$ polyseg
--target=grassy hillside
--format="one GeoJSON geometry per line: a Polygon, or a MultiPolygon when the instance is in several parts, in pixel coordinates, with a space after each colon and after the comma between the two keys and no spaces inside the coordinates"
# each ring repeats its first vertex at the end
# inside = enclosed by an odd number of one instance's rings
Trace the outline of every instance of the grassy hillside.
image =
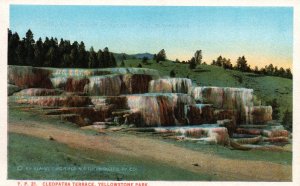
{"type": "Polygon", "coordinates": [[[292,80],[284,78],[279,77],[267,76],[262,76],[252,73],[243,73],[239,71],[231,70],[226,70],[221,67],[214,66],[208,65],[199,65],[196,69],[192,70],[189,69],[188,64],[176,63],[169,61],[158,63],[150,59],[147,64],[143,64],[140,59],[131,59],[125,61],[125,67],[137,67],[139,63],[143,66],[141,67],[156,69],[160,71],[162,76],[163,75],[169,76],[171,70],[174,70],[176,74],[176,77],[187,77],[192,79],[193,83],[202,86],[215,86],[244,87],[254,89],[254,94],[260,101],[261,99],[263,105],[265,105],[267,101],[271,101],[272,99],[276,98],[279,104],[280,108],[280,114],[281,118],[286,109],[292,110],[292,80]]]}

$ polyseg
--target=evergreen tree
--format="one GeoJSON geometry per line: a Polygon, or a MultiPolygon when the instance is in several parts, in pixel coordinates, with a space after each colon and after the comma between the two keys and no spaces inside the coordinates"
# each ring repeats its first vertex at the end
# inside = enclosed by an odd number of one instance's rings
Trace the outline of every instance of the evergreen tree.
{"type": "Polygon", "coordinates": [[[97,68],[103,68],[104,66],[104,56],[102,50],[99,50],[97,53],[97,68]]]}
{"type": "Polygon", "coordinates": [[[18,46],[16,50],[17,62],[18,65],[26,65],[25,62],[26,55],[25,44],[25,40],[23,37],[23,40],[18,43],[18,46]]]}
{"type": "Polygon", "coordinates": [[[212,65],[216,65],[216,60],[213,60],[211,64],[212,65]]]}
{"type": "Polygon", "coordinates": [[[247,63],[247,61],[245,57],[243,56],[241,57],[239,57],[237,61],[236,68],[236,69],[241,71],[244,72],[248,72],[250,71],[250,67],[247,63]]]}
{"type": "Polygon", "coordinates": [[[196,61],[194,57],[190,60],[189,65],[190,70],[191,69],[195,69],[197,65],[196,62],[196,61]]]}
{"type": "Polygon", "coordinates": [[[17,65],[19,64],[16,52],[19,44],[20,40],[18,33],[14,32],[16,33],[12,34],[11,30],[8,30],[8,64],[11,65],[17,65]]]}
{"type": "Polygon", "coordinates": [[[78,66],[78,42],[76,41],[74,41],[71,47],[72,48],[71,51],[70,55],[71,63],[71,67],[74,67],[72,68],[76,67],[77,64],[78,66]]]}
{"type": "Polygon", "coordinates": [[[285,72],[284,68],[281,67],[279,70],[279,76],[284,77],[285,77],[285,72]]]}
{"type": "Polygon", "coordinates": [[[286,73],[286,78],[292,79],[293,77],[292,72],[291,74],[291,70],[292,69],[288,68],[287,67],[286,71],[285,75],[286,73]]]}
{"type": "Polygon", "coordinates": [[[222,67],[225,69],[232,69],[233,67],[231,63],[230,59],[223,58],[222,61],[222,67]]]}
{"type": "Polygon", "coordinates": [[[8,31],[8,40],[9,42],[12,36],[12,32],[9,28],[8,31]]]}
{"type": "Polygon", "coordinates": [[[113,54],[114,53],[110,53],[110,64],[109,62],[110,66],[108,67],[116,67],[117,65],[115,58],[113,54]]]}
{"type": "MultiPolygon", "coordinates": [[[[76,66],[76,67],[83,68],[89,67],[88,66],[88,65],[86,61],[86,55],[85,44],[81,41],[78,48],[78,60],[76,66]]],[[[94,64],[97,65],[97,64],[98,63],[94,64]]]]}
{"type": "Polygon", "coordinates": [[[257,66],[255,66],[254,71],[253,69],[254,73],[259,74],[260,72],[257,66]]]}
{"type": "Polygon", "coordinates": [[[50,67],[58,67],[57,60],[58,62],[58,52],[57,48],[56,48],[52,46],[51,46],[48,51],[45,57],[46,57],[45,64],[45,66],[50,67]]]}
{"type": "Polygon", "coordinates": [[[43,66],[44,59],[43,52],[43,43],[41,38],[40,37],[36,43],[35,42],[34,49],[34,61],[33,66],[39,66],[37,67],[43,66]]]}
{"type": "Polygon", "coordinates": [[[219,56],[216,61],[215,65],[218,66],[220,66],[221,68],[223,61],[223,60],[222,56],[219,56]]]}
{"type": "Polygon", "coordinates": [[[66,67],[64,68],[68,67],[72,67],[72,61],[70,56],[71,55],[66,53],[64,54],[63,55],[60,66],[62,67],[66,67]]]}
{"type": "Polygon", "coordinates": [[[24,45],[25,53],[26,57],[25,55],[25,64],[27,65],[31,65],[33,64],[34,56],[34,48],[33,46],[35,42],[34,40],[32,31],[29,29],[26,33],[25,41],[24,45]]]}
{"type": "Polygon", "coordinates": [[[164,49],[162,49],[162,50],[158,52],[155,58],[156,60],[156,62],[163,61],[167,60],[166,59],[166,54],[164,49]]]}
{"type": "Polygon", "coordinates": [[[103,67],[105,68],[110,67],[110,56],[108,47],[105,47],[103,51],[103,67]]]}
{"type": "Polygon", "coordinates": [[[96,52],[95,52],[93,47],[91,47],[89,51],[88,66],[88,68],[96,68],[97,66],[97,56],[96,52]]]}
{"type": "Polygon", "coordinates": [[[274,68],[273,64],[268,64],[270,65],[266,66],[266,71],[267,75],[268,75],[272,76],[274,73],[274,68]]]}
{"type": "Polygon", "coordinates": [[[273,75],[275,76],[279,76],[279,71],[277,66],[275,66],[273,75]]]}
{"type": "Polygon", "coordinates": [[[194,55],[195,59],[197,65],[200,65],[202,61],[202,50],[197,50],[194,55]]]}

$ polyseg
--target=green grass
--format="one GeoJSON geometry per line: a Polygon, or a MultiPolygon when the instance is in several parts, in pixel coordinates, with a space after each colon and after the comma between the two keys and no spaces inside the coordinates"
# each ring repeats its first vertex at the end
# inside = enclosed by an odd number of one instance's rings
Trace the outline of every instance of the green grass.
{"type": "Polygon", "coordinates": [[[143,68],[149,68],[159,70],[161,74],[165,76],[169,76],[171,70],[174,70],[176,74],[176,77],[187,77],[192,79],[193,83],[200,86],[207,86],[240,87],[244,87],[254,89],[254,95],[265,104],[266,102],[276,98],[279,104],[280,108],[280,117],[282,118],[283,114],[286,109],[292,110],[292,86],[293,88],[292,80],[284,78],[279,77],[267,76],[259,76],[255,74],[251,73],[245,73],[233,70],[226,70],[221,67],[214,66],[208,65],[199,65],[196,69],[192,70],[189,69],[188,64],[176,63],[169,61],[158,63],[152,60],[148,60],[148,64],[143,64],[141,60],[135,59],[125,60],[125,67],[137,67],[138,64],[141,63],[143,68]]]}
{"type": "Polygon", "coordinates": [[[192,180],[218,180],[217,176],[206,174],[198,174],[169,165],[160,162],[124,156],[124,155],[115,154],[84,149],[75,149],[54,141],[47,140],[14,133],[9,133],[8,160],[8,179],[39,179],[84,180],[192,180]]]}
{"type": "MultiPolygon", "coordinates": [[[[137,135],[141,137],[142,138],[150,138],[154,140],[164,141],[164,142],[172,144],[176,146],[181,147],[195,151],[198,151],[209,155],[213,154],[213,155],[228,159],[251,160],[255,161],[259,161],[270,162],[285,165],[292,165],[292,157],[293,153],[287,151],[275,152],[263,150],[251,150],[247,151],[237,150],[233,150],[227,147],[220,145],[213,145],[205,144],[200,142],[184,141],[177,141],[173,139],[164,138],[158,134],[153,134],[141,132],[135,132],[133,133],[129,133],[129,134],[133,135],[137,135]]],[[[128,135],[128,131],[127,134],[128,135]]]]}
{"type": "Polygon", "coordinates": [[[177,146],[183,147],[208,154],[213,154],[222,157],[230,159],[251,160],[258,161],[271,162],[279,164],[288,165],[292,165],[292,152],[277,152],[258,150],[243,151],[239,150],[232,150],[226,147],[218,145],[210,145],[192,142],[185,141],[179,142],[172,140],[166,140],[169,142],[176,145],[177,146]]]}

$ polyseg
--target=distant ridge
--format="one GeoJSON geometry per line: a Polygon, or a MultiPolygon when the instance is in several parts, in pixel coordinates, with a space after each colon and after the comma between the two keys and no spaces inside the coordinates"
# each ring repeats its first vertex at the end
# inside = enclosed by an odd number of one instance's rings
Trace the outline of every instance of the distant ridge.
{"type": "Polygon", "coordinates": [[[134,54],[134,56],[138,59],[142,59],[143,57],[147,57],[149,59],[153,59],[153,54],[147,53],[137,53],[139,54],[134,54]]]}
{"type": "Polygon", "coordinates": [[[149,59],[153,59],[153,55],[155,54],[151,54],[146,52],[146,53],[131,54],[121,53],[113,53],[115,58],[116,58],[117,61],[121,61],[123,55],[124,56],[125,56],[126,59],[142,59],[143,57],[147,57],[149,59]]]}

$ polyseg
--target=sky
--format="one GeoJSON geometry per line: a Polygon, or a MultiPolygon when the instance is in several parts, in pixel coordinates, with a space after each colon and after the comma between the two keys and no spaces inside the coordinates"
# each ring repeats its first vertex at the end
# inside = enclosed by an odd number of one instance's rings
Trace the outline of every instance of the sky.
{"type": "Polygon", "coordinates": [[[293,9],[289,7],[213,7],[189,6],[185,7],[169,6],[77,6],[29,5],[10,5],[10,19],[9,28],[14,32],[18,32],[20,37],[25,37],[26,30],[31,29],[35,39],[49,37],[63,38],[72,42],[76,40],[85,42],[87,51],[92,45],[96,50],[108,47],[112,52],[133,54],[147,52],[156,53],[164,48],[168,59],[189,60],[194,54],[196,50],[202,50],[203,60],[208,63],[220,56],[230,58],[232,63],[235,64],[237,57],[244,55],[251,66],[263,67],[271,63],[277,67],[292,68],[293,44],[293,9]]]}

